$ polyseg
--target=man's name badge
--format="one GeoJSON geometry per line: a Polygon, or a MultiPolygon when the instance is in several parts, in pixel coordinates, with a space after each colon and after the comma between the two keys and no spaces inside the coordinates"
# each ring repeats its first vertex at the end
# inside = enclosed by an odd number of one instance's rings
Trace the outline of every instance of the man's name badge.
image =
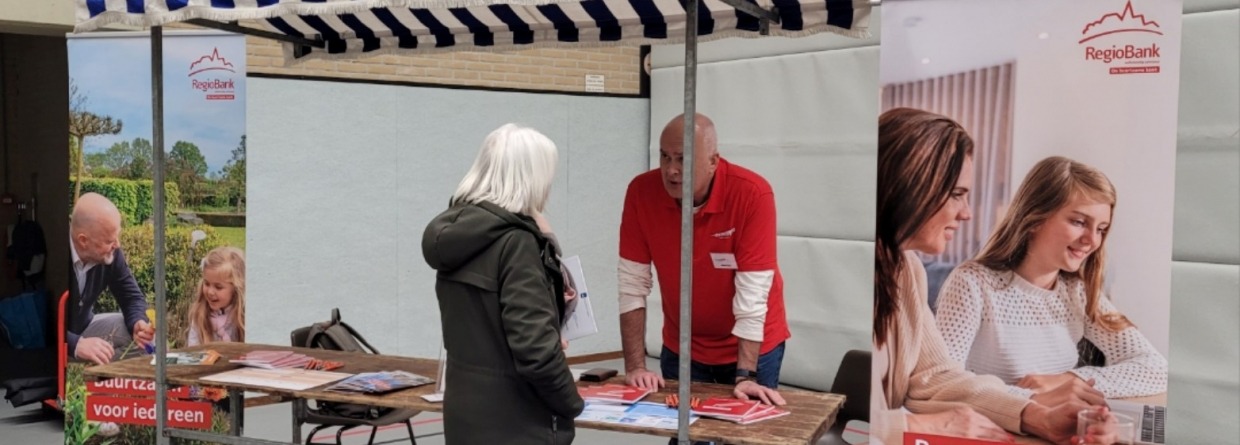
{"type": "Polygon", "coordinates": [[[718,269],[731,269],[733,270],[738,269],[736,258],[734,254],[730,253],[711,253],[711,258],[715,268],[718,269]]]}

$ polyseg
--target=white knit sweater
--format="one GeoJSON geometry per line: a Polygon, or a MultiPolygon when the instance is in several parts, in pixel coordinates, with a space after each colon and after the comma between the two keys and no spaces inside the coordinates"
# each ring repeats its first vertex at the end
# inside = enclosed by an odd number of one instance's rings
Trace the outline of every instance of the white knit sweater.
{"type": "MultiPolygon", "coordinates": [[[[1033,285],[1012,271],[996,271],[974,262],[968,262],[956,268],[945,282],[938,298],[936,320],[952,359],[964,363],[967,369],[976,373],[996,375],[1010,386],[1029,374],[1056,374],[1070,371],[1083,379],[1095,379],[1095,388],[1109,398],[1133,397],[1166,392],[1168,362],[1134,326],[1115,332],[1090,321],[1085,314],[1086,300],[1084,282],[1078,279],[1059,277],[1052,291],[1033,285]],[[1078,361],[1077,343],[1085,337],[1105,355],[1107,366],[1074,368],[1078,361]]],[[[1103,298],[1099,305],[1104,314],[1117,311],[1109,299],[1103,298]]],[[[1010,392],[1028,397],[1034,393],[1030,390],[1009,386],[1010,392]]]]}

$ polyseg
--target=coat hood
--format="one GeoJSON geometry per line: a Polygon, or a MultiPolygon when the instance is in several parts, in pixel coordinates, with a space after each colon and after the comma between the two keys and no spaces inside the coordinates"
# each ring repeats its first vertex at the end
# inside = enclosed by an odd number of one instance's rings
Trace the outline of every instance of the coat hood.
{"type": "Polygon", "coordinates": [[[515,214],[488,202],[475,204],[460,204],[453,206],[436,217],[429,223],[424,232],[422,242],[422,248],[425,261],[434,269],[443,272],[453,271],[463,266],[483,252],[504,235],[514,229],[525,230],[537,235],[539,231],[532,219],[515,214]]]}

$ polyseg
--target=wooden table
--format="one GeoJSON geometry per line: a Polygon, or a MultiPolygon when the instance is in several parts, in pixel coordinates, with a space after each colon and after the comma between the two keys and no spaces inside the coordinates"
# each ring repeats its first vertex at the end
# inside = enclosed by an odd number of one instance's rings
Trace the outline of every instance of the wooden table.
{"type": "MultiPolygon", "coordinates": [[[[291,399],[310,399],[436,412],[442,412],[442,404],[427,402],[420,396],[434,393],[436,385],[426,385],[381,395],[352,394],[326,391],[321,387],[298,391],[258,386],[204,381],[203,377],[238,368],[224,359],[234,358],[254,350],[293,350],[315,358],[344,362],[346,366],[333,371],[352,374],[367,372],[401,370],[432,377],[438,374],[438,360],[343,352],[270,345],[233,343],[214,343],[209,345],[188,348],[177,351],[216,350],[223,358],[215,366],[170,365],[165,368],[168,385],[222,387],[239,396],[241,391],[261,392],[291,399]]],[[[690,440],[713,441],[738,445],[791,445],[814,444],[832,424],[845,398],[840,395],[789,389],[780,391],[788,403],[784,408],[790,411],[789,415],[749,425],[743,425],[703,417],[689,427],[690,440]]],[[[155,379],[155,367],[150,364],[150,357],[138,357],[104,365],[85,368],[85,377],[97,379],[116,378],[155,379]]],[[[671,437],[675,437],[677,431],[617,424],[580,421],[575,426],[583,428],[671,437]]],[[[732,394],[730,385],[694,383],[693,395],[704,398],[732,394]]],[[[678,387],[676,381],[668,381],[668,386],[644,400],[662,403],[666,395],[675,393],[678,387]]],[[[294,425],[294,443],[300,443],[300,425],[294,425]]],[[[615,377],[609,383],[623,383],[622,377],[615,377]]],[[[240,427],[234,426],[234,435],[241,435],[240,427]]],[[[599,383],[578,383],[580,387],[599,383]]],[[[235,409],[234,416],[239,415],[241,410],[235,409]]]]}

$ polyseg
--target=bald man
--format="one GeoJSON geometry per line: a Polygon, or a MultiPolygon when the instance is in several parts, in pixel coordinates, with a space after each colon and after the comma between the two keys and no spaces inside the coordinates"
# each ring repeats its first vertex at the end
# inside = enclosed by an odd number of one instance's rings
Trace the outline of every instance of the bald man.
{"type": "MultiPolygon", "coordinates": [[[[786,341],[790,336],[784,308],[782,279],[776,262],[776,219],[773,193],[769,184],[756,173],[725,161],[718,153],[714,123],[704,115],[695,115],[695,146],[692,206],[694,210],[693,313],[691,351],[693,381],[735,385],[734,396],[742,399],[751,398],[782,405],[784,401],[776,390],[786,341]]],[[[627,384],[656,389],[678,374],[679,352],[680,236],[683,176],[683,115],[667,123],[660,137],[660,167],[635,177],[627,189],[620,231],[620,259],[618,267],[619,307],[627,384]],[[661,376],[645,368],[646,300],[652,289],[652,266],[658,271],[663,313],[663,346],[660,358],[661,376]]]]}
{"type": "Polygon", "coordinates": [[[147,308],[145,298],[127,264],[120,248],[121,216],[115,205],[104,196],[94,193],[88,193],[81,196],[74,205],[70,227],[72,266],[69,307],[66,308],[66,326],[67,351],[75,358],[99,364],[106,364],[116,358],[135,340],[138,344],[137,351],[153,341],[153,331],[145,314],[147,308]],[[120,313],[94,314],[94,307],[105,287],[117,301],[120,313]]]}

